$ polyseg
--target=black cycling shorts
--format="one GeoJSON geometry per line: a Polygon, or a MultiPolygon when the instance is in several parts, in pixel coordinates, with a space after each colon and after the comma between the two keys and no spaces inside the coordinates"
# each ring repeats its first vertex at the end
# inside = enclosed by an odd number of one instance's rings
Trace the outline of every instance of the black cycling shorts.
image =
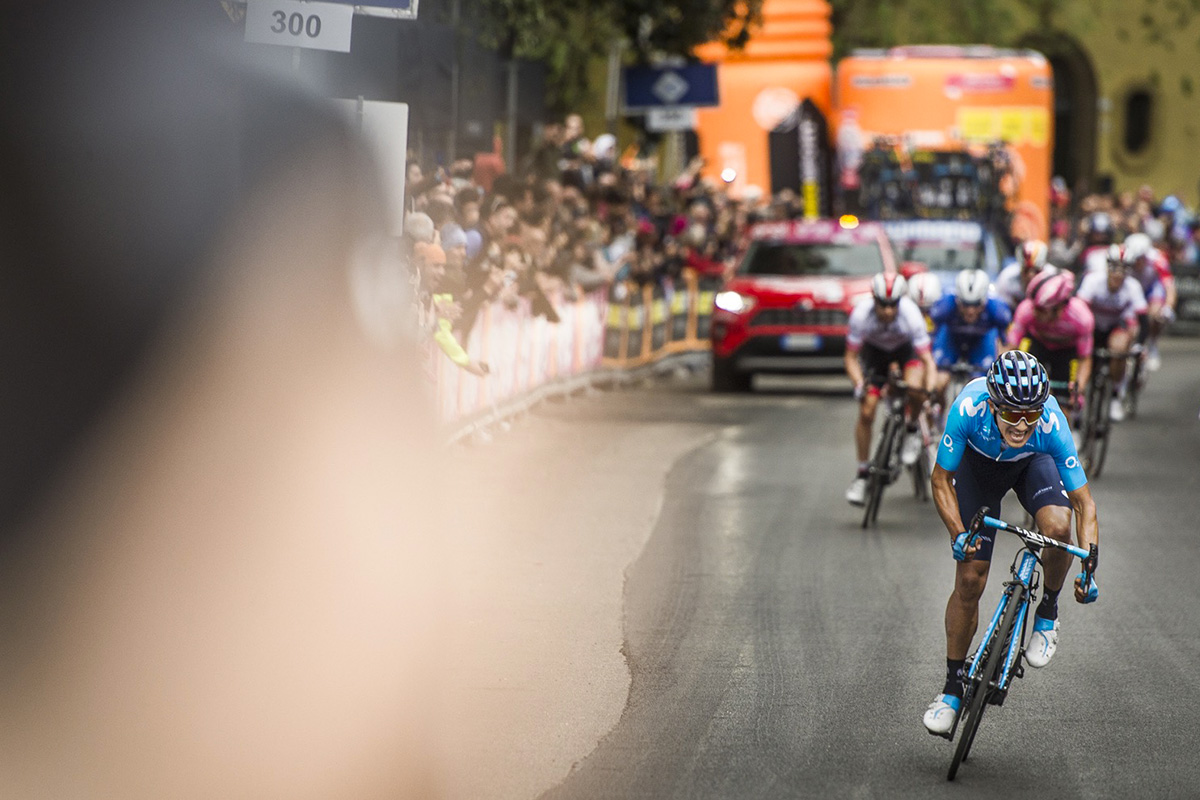
{"type": "Polygon", "coordinates": [[[1069,347],[1052,349],[1045,346],[1038,339],[1028,338],[1028,348],[1022,347],[1031,355],[1037,358],[1043,364],[1052,382],[1068,382],[1074,380],[1077,366],[1077,350],[1073,347],[1069,347]]]}
{"type": "MultiPolygon", "coordinates": [[[[1040,453],[1012,462],[998,462],[981,455],[968,447],[954,476],[954,484],[964,531],[966,530],[978,509],[985,506],[990,508],[990,517],[1001,518],[1001,500],[1010,489],[1014,490],[1021,504],[1029,514],[1035,516],[1038,510],[1047,506],[1062,506],[1070,509],[1071,505],[1052,455],[1040,453]]],[[[985,528],[976,541],[978,548],[974,560],[990,561],[995,533],[995,529],[985,528]]]]}
{"type": "Polygon", "coordinates": [[[893,350],[885,350],[868,343],[864,343],[859,352],[859,358],[864,371],[864,381],[867,386],[882,387],[888,383],[889,366],[894,363],[898,364],[902,371],[908,363],[917,358],[911,342],[907,342],[893,350]]]}

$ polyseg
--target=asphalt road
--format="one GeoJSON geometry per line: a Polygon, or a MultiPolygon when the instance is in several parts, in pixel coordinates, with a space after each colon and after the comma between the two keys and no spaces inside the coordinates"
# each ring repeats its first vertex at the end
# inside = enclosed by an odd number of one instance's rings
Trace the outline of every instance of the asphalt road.
{"type": "MultiPolygon", "coordinates": [[[[1092,607],[1063,603],[1063,639],[1054,662],[1044,670],[1028,670],[1002,707],[986,715],[972,754],[953,785],[944,781],[951,745],[924,732],[919,715],[942,682],[943,662],[942,613],[953,575],[947,537],[929,505],[917,503],[907,485],[886,494],[877,530],[859,529],[859,515],[840,498],[851,475],[850,401],[784,387],[749,397],[710,397],[700,382],[663,385],[616,403],[612,413],[719,425],[720,435],[674,463],[655,533],[629,573],[625,591],[625,646],[633,678],[618,726],[546,798],[777,798],[781,796],[846,796],[850,798],[925,798],[969,792],[974,796],[1196,796],[1200,791],[1197,711],[1200,705],[1200,544],[1195,517],[1200,508],[1200,341],[1176,339],[1164,347],[1166,367],[1153,376],[1138,418],[1117,429],[1104,476],[1092,484],[1102,523],[1101,597],[1092,607]]],[[[985,606],[993,603],[1016,539],[997,554],[985,606]]],[[[1019,515],[1011,494],[1004,513],[1019,515]]]]}
{"type": "MultiPolygon", "coordinates": [[[[860,529],[861,512],[842,500],[854,468],[850,442],[854,408],[840,382],[774,382],[752,395],[712,396],[702,375],[543,408],[499,448],[511,447],[547,428],[577,440],[605,431],[602,441],[657,441],[638,464],[664,463],[660,500],[648,532],[604,563],[631,552],[620,603],[621,649],[630,681],[619,714],[613,714],[610,686],[601,716],[570,704],[533,725],[545,727],[560,713],[602,734],[563,769],[564,748],[532,783],[547,798],[937,797],[941,796],[1192,797],[1200,795],[1200,756],[1195,755],[1200,701],[1200,552],[1196,518],[1200,502],[1200,339],[1167,340],[1162,371],[1154,374],[1137,418],[1117,428],[1103,477],[1092,482],[1101,521],[1100,601],[1088,608],[1063,600],[1063,633],[1057,656],[1047,670],[1027,670],[1002,707],[991,710],[954,785],[944,781],[953,746],[924,732],[919,716],[940,686],[944,670],[943,612],[953,575],[948,538],[930,505],[916,501],[907,483],[888,490],[876,529],[860,529]]],[[[631,496],[619,478],[592,473],[596,485],[576,496],[604,506],[631,496]]],[[[990,611],[1016,549],[1016,538],[1000,541],[983,607],[990,611]]],[[[1002,515],[1019,520],[1020,509],[1010,494],[1002,515]]],[[[546,760],[533,751],[525,762],[531,771],[546,760]]],[[[591,468],[609,470],[600,452],[591,468]]]]}

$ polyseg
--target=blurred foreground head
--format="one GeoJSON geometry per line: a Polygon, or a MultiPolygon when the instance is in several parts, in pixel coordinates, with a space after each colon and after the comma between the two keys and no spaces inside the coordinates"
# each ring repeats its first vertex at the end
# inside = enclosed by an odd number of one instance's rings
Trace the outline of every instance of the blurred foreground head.
{"type": "Polygon", "coordinates": [[[0,557],[0,797],[398,797],[431,794],[420,745],[426,720],[438,562],[425,512],[436,505],[429,422],[419,395],[421,375],[397,318],[403,308],[379,308],[397,282],[372,162],[347,127],[315,98],[239,68],[236,38],[216,1],[190,12],[173,3],[6,3],[1,13],[0,170],[0,557]]]}

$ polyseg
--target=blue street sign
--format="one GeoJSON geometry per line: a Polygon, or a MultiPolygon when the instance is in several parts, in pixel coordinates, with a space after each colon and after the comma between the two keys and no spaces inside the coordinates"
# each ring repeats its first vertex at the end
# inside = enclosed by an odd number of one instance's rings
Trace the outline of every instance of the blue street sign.
{"type": "Polygon", "coordinates": [[[663,67],[640,66],[624,68],[624,104],[626,112],[666,106],[719,106],[716,65],[710,64],[694,63],[681,66],[663,67]]]}

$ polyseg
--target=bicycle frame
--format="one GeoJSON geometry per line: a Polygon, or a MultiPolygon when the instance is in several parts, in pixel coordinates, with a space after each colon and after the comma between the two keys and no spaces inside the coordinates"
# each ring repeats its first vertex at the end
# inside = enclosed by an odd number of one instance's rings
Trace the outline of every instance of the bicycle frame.
{"type": "MultiPolygon", "coordinates": [[[[1029,605],[1036,599],[1035,593],[1037,585],[1033,580],[1035,567],[1042,563],[1037,554],[1044,546],[1062,549],[1083,561],[1089,558],[1089,551],[1045,536],[985,515],[982,521],[984,526],[1016,534],[1023,540],[1024,546],[1012,571],[1013,580],[1007,584],[1010,588],[1006,591],[997,609],[981,642],[988,642],[1005,610],[1012,594],[1011,587],[1019,584],[1026,588],[1013,630],[1022,632],[1020,636],[1013,636],[1009,646],[999,684],[995,687],[996,691],[1003,692],[1007,690],[1012,676],[1012,668],[1024,644],[1024,625],[1029,605]]],[[[976,677],[977,659],[972,664],[970,677],[976,677]]]]}
{"type": "Polygon", "coordinates": [[[1025,589],[1013,628],[1014,631],[1020,631],[1020,635],[1011,636],[999,681],[994,687],[987,687],[996,692],[1003,693],[1007,691],[1013,674],[1013,667],[1024,645],[1025,637],[1025,622],[1029,605],[1037,599],[1036,592],[1038,584],[1034,579],[1035,569],[1040,563],[1040,559],[1027,546],[1019,555],[1019,562],[1014,559],[1014,565],[1011,569],[1013,580],[1005,584],[1007,588],[995,610],[976,651],[971,658],[973,664],[965,677],[970,680],[978,679],[978,672],[982,667],[982,659],[978,658],[979,652],[991,639],[1012,600],[1014,586],[1022,585],[1025,589]]]}
{"type": "Polygon", "coordinates": [[[1013,678],[1024,675],[1019,660],[1025,644],[1025,633],[1029,606],[1036,598],[1039,553],[1046,547],[1061,549],[1080,559],[1084,566],[1084,583],[1090,581],[1096,554],[1095,544],[1088,550],[1049,538],[1041,534],[988,516],[986,507],[977,512],[970,527],[972,543],[984,526],[1017,534],[1025,545],[1011,568],[1013,579],[1009,582],[979,644],[970,657],[971,664],[964,678],[964,692],[961,709],[947,738],[953,740],[961,721],[965,726],[948,773],[948,780],[953,780],[960,763],[967,758],[986,705],[1002,705],[1013,678]]]}

